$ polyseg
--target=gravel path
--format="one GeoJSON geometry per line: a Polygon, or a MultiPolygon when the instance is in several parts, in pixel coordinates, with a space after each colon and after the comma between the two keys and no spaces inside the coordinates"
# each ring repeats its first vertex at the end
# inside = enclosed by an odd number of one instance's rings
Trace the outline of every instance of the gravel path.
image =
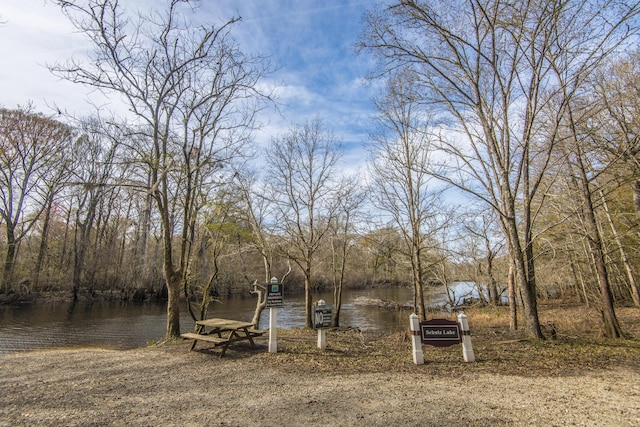
{"type": "Polygon", "coordinates": [[[189,343],[174,343],[156,347],[124,351],[93,349],[47,350],[0,356],[0,426],[34,425],[97,426],[377,426],[434,426],[438,425],[511,426],[552,426],[572,425],[595,426],[640,426],[640,373],[626,369],[595,370],[576,375],[536,376],[503,375],[475,370],[451,372],[441,375],[425,365],[411,365],[397,371],[347,372],[314,372],[313,366],[301,370],[286,363],[276,363],[282,355],[265,353],[263,348],[238,357],[233,355],[220,359],[207,352],[188,352],[189,343]]]}

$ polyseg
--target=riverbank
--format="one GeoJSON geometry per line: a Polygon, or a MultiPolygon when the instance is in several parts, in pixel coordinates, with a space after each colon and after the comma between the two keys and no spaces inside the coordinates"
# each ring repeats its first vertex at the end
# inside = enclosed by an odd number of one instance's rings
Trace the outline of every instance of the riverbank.
{"type": "MultiPolygon", "coordinates": [[[[6,305],[17,306],[36,304],[81,301],[92,301],[96,302],[107,301],[159,302],[167,300],[167,294],[166,287],[160,285],[158,289],[126,288],[101,290],[82,288],[74,295],[71,289],[63,289],[59,287],[53,287],[40,291],[32,291],[26,285],[6,293],[0,290],[0,306],[6,305]]],[[[358,291],[366,289],[372,290],[377,289],[408,289],[410,285],[394,282],[382,281],[380,282],[363,284],[358,286],[351,286],[345,287],[344,291],[358,291]]],[[[218,296],[223,299],[236,297],[255,298],[251,287],[246,285],[232,288],[227,288],[218,296]]],[[[286,288],[288,295],[304,295],[304,288],[299,285],[286,288]]],[[[333,292],[333,288],[329,286],[320,286],[313,288],[312,293],[323,293],[333,292]]]]}
{"type": "MultiPolygon", "coordinates": [[[[121,351],[85,348],[25,352],[0,356],[0,426],[31,425],[203,425],[216,426],[343,425],[422,425],[601,425],[632,426],[640,424],[640,340],[610,340],[585,335],[585,328],[593,328],[591,311],[580,308],[555,307],[541,310],[542,319],[554,319],[558,339],[539,342],[527,340],[506,330],[502,311],[468,311],[477,362],[465,363],[459,346],[438,349],[424,345],[425,365],[413,365],[408,334],[368,335],[353,329],[328,332],[328,349],[317,350],[313,331],[293,330],[279,331],[277,355],[266,352],[266,338],[262,337],[256,350],[240,344],[230,349],[222,360],[211,350],[189,352],[190,342],[177,341],[140,349],[121,351]],[[562,322],[567,313],[582,317],[570,327],[562,322]],[[584,338],[571,336],[578,331],[584,338]]],[[[620,319],[626,329],[638,333],[639,309],[620,309],[620,319]]]]}

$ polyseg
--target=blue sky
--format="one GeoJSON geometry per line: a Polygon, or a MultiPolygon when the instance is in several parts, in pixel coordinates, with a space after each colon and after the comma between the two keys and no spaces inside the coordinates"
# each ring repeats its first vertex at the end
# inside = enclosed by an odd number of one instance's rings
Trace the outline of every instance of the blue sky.
{"type": "MultiPolygon", "coordinates": [[[[364,161],[363,145],[367,140],[373,112],[371,101],[377,90],[363,79],[374,64],[368,55],[355,55],[355,45],[361,30],[363,13],[379,2],[372,0],[202,0],[196,19],[217,23],[234,16],[242,16],[242,22],[236,25],[233,34],[245,52],[271,56],[272,64],[280,68],[263,83],[277,86],[280,108],[278,113],[274,108],[264,112],[259,120],[266,125],[255,138],[264,143],[273,136],[282,134],[293,124],[302,124],[307,120],[322,119],[348,149],[348,163],[353,166],[364,161]]],[[[64,60],[73,55],[80,56],[92,47],[83,37],[76,33],[59,9],[46,0],[0,0],[0,20],[5,21],[0,27],[0,53],[4,66],[0,68],[0,106],[12,109],[33,102],[37,111],[49,114],[59,108],[79,117],[91,112],[87,97],[100,105],[105,102],[99,94],[90,93],[88,89],[59,80],[49,73],[45,65],[64,60]]],[[[161,1],[145,0],[121,0],[122,6],[144,9],[161,1]]]]}

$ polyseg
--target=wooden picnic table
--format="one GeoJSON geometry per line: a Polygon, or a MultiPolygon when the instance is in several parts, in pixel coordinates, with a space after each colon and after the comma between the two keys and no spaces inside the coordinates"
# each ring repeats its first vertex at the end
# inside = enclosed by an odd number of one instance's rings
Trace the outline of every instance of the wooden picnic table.
{"type": "Polygon", "coordinates": [[[262,335],[265,331],[254,329],[254,323],[236,320],[219,318],[212,318],[203,320],[196,321],[196,333],[182,333],[181,337],[194,340],[190,350],[193,350],[198,340],[214,343],[214,347],[222,347],[220,357],[223,357],[227,349],[231,343],[248,340],[254,349],[256,346],[253,338],[262,335]]]}

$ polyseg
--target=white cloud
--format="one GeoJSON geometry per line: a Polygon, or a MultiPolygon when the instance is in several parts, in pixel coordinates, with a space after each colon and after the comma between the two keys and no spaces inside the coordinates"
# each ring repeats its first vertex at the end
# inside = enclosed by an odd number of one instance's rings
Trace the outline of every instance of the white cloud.
{"type": "Polygon", "coordinates": [[[50,73],[46,66],[57,61],[63,61],[75,53],[87,48],[87,44],[81,36],[76,33],[57,8],[49,4],[43,4],[40,8],[26,2],[12,2],[0,0],[0,14],[6,24],[0,27],[0,56],[3,60],[3,67],[0,67],[0,104],[8,109],[33,102],[38,110],[49,113],[47,106],[56,104],[65,109],[76,110],[85,108],[80,106],[87,95],[87,90],[67,82],[61,81],[50,73]]]}
{"type": "MultiPolygon", "coordinates": [[[[327,0],[320,3],[289,0],[219,0],[213,1],[203,0],[196,14],[188,16],[196,24],[220,24],[235,16],[242,16],[242,21],[234,26],[232,33],[243,51],[251,54],[268,56],[278,70],[260,84],[266,89],[275,89],[280,108],[265,108],[257,119],[265,126],[254,136],[258,146],[265,146],[272,137],[286,133],[292,125],[320,118],[351,151],[348,165],[355,167],[363,161],[362,146],[367,139],[371,111],[370,99],[378,89],[363,78],[373,63],[366,57],[356,57],[353,52],[360,29],[362,13],[375,3],[369,0],[327,0]]],[[[82,34],[77,33],[60,10],[51,2],[0,0],[0,15],[7,23],[0,27],[0,56],[6,66],[0,67],[0,105],[10,109],[33,100],[38,111],[49,112],[47,105],[56,105],[76,115],[88,114],[91,110],[86,101],[90,91],[83,87],[59,80],[47,70],[46,64],[65,61],[73,56],[81,58],[91,47],[82,34]]],[[[148,10],[152,6],[158,8],[165,4],[149,0],[130,0],[121,3],[130,10],[148,10]]],[[[114,104],[95,91],[91,95],[96,104],[114,104]]]]}

